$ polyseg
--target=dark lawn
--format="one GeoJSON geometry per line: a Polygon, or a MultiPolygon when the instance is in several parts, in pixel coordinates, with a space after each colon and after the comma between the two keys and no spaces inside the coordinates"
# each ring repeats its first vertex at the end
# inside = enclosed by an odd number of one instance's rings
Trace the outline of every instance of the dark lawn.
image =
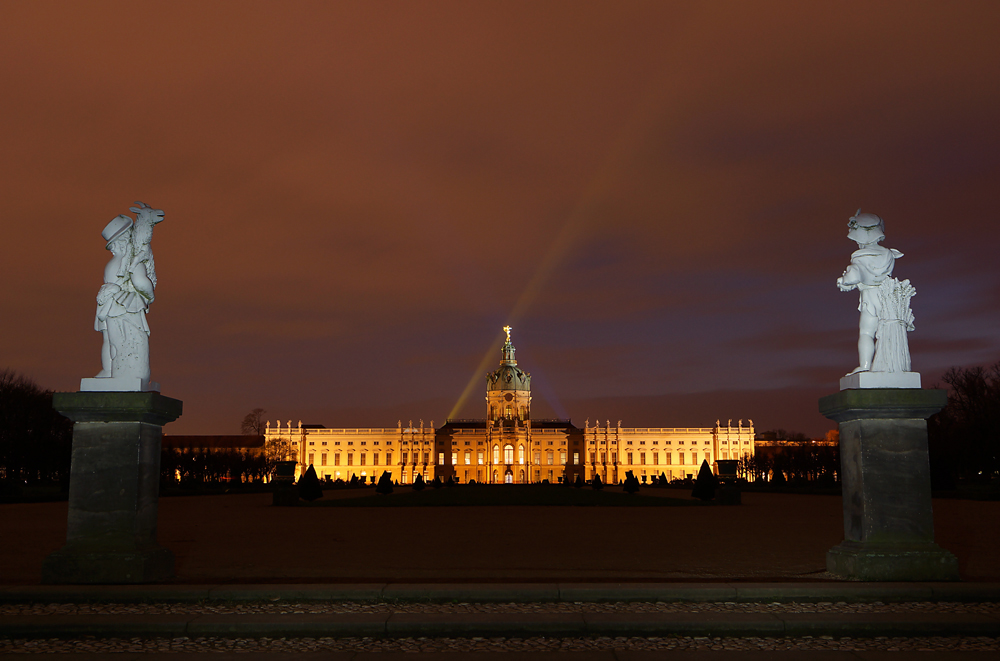
{"type": "Polygon", "coordinates": [[[681,506],[702,506],[707,504],[695,500],[646,495],[641,492],[631,495],[615,491],[595,490],[588,486],[579,488],[556,485],[533,484],[529,485],[462,485],[435,489],[429,486],[420,491],[415,491],[408,485],[395,487],[392,494],[384,495],[372,493],[364,496],[331,500],[324,498],[311,503],[299,502],[299,506],[314,507],[407,507],[502,506],[662,507],[681,506]]]}

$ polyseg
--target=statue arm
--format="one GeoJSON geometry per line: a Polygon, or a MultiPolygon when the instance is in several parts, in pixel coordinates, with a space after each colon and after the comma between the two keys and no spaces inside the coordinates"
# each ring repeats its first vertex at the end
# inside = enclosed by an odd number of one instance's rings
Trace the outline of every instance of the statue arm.
{"type": "Polygon", "coordinates": [[[842,291],[849,291],[855,289],[860,282],[862,282],[862,275],[859,267],[854,264],[850,264],[841,277],[837,279],[837,286],[842,291]]]}
{"type": "Polygon", "coordinates": [[[152,282],[147,275],[144,263],[138,263],[130,274],[130,279],[135,290],[149,303],[153,302],[154,298],[154,287],[152,282]]]}

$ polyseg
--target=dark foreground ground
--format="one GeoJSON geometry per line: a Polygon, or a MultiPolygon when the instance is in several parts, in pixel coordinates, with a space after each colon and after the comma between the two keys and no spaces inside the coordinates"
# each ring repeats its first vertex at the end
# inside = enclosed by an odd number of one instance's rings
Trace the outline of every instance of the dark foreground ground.
{"type": "Polygon", "coordinates": [[[171,586],[38,586],[42,558],[62,544],[65,534],[66,503],[0,505],[0,657],[29,653],[100,660],[197,658],[259,660],[304,656],[341,661],[455,661],[469,657],[579,661],[759,659],[867,660],[1000,658],[1000,502],[938,500],[934,502],[938,543],[958,555],[963,584],[865,584],[840,581],[825,573],[824,552],[842,539],[841,497],[745,492],[742,507],[688,505],[684,491],[646,490],[644,496],[663,501],[615,505],[620,495],[611,487],[598,507],[589,493],[561,492],[553,497],[579,500],[578,505],[472,505],[452,492],[429,493],[429,507],[414,506],[414,494],[407,489],[362,507],[370,491],[331,491],[314,507],[274,508],[268,494],[165,498],[160,501],[160,542],[176,553],[178,578],[171,586]]]}
{"type": "MultiPolygon", "coordinates": [[[[160,501],[159,540],[176,554],[178,583],[543,581],[820,580],[832,578],[825,574],[825,551],[843,539],[840,496],[744,493],[742,507],[589,507],[585,506],[413,507],[272,507],[270,494],[258,494],[165,498],[160,501]]],[[[0,504],[0,584],[38,584],[43,558],[64,543],[67,503],[0,504]]],[[[1000,502],[934,500],[937,542],[958,557],[963,581],[1000,581],[1000,502]]],[[[370,491],[328,491],[321,502],[372,495],[370,491]]],[[[647,489],[644,496],[688,499],[684,491],[647,489]]],[[[388,498],[409,498],[413,492],[403,488],[388,498]]]]}

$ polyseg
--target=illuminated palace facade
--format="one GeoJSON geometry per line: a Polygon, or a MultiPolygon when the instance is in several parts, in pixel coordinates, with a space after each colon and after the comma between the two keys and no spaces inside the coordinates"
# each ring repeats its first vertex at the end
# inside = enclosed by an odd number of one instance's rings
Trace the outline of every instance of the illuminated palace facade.
{"type": "Polygon", "coordinates": [[[642,483],[662,474],[671,480],[696,475],[703,460],[714,467],[719,459],[737,459],[754,453],[753,423],[701,428],[622,428],[620,420],[616,425],[585,422],[584,428],[575,427],[569,419],[531,419],[530,374],[518,367],[508,327],[499,367],[487,376],[486,419],[449,419],[442,427],[398,423],[395,428],[333,429],[318,425],[266,424],[266,442],[286,443],[298,463],[297,476],[305,472],[310,464],[321,478],[350,480],[353,475],[371,483],[387,470],[401,484],[412,483],[419,474],[425,480],[453,478],[460,482],[527,483],[590,480],[597,474],[606,483],[618,483],[630,469],[642,483]]]}

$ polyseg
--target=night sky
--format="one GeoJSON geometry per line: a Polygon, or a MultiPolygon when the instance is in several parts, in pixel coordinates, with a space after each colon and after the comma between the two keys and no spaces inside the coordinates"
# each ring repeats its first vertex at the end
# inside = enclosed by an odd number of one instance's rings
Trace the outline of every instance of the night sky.
{"type": "Polygon", "coordinates": [[[185,413],[166,433],[238,433],[242,415],[259,405],[269,418],[339,426],[395,426],[397,421],[484,416],[485,373],[498,362],[502,325],[510,324],[520,366],[532,373],[534,417],[598,418],[631,426],[702,426],[751,417],[759,430],[780,427],[819,436],[834,425],[817,414],[816,400],[857,364],[857,293],[840,293],[834,284],[856,246],[846,238],[848,217],[859,207],[885,218],[888,245],[904,252],[894,274],[915,284],[912,362],[929,388],[947,368],[1000,361],[1000,2],[523,2],[171,2],[0,2],[0,211],[4,233],[0,362],[53,390],[73,390],[100,369],[100,334],[92,330],[96,295],[108,257],[99,231],[138,199],[166,212],[153,240],[159,284],[150,310],[152,373],[166,395],[184,400],[185,413]]]}

